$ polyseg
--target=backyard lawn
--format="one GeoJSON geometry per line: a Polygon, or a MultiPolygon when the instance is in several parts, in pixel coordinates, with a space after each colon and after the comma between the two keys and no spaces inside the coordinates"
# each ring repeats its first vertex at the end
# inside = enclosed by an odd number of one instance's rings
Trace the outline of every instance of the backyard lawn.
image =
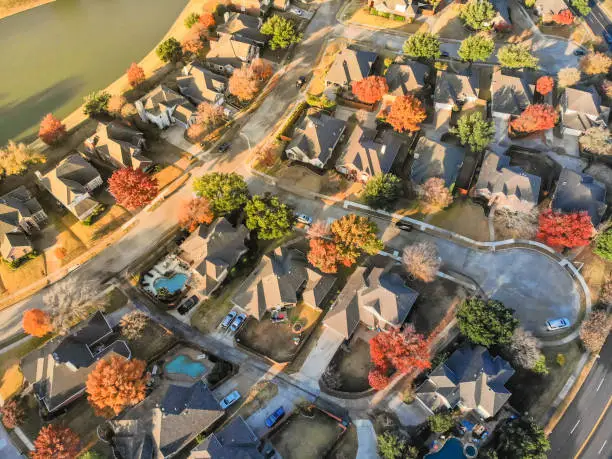
{"type": "Polygon", "coordinates": [[[573,372],[582,354],[580,343],[576,340],[561,346],[544,348],[543,352],[546,357],[546,363],[550,373],[544,376],[536,375],[529,371],[518,369],[505,386],[512,392],[510,404],[520,412],[528,411],[535,420],[541,422],[545,421],[546,415],[555,399],[573,372]],[[565,364],[561,367],[556,361],[557,355],[562,353],[565,357],[565,364]]]}
{"type": "Polygon", "coordinates": [[[45,256],[41,254],[34,258],[26,261],[16,269],[12,269],[4,262],[0,262],[0,276],[5,293],[10,294],[28,286],[40,279],[46,276],[45,256]]]}
{"type": "Polygon", "coordinates": [[[286,313],[289,317],[289,321],[278,323],[271,322],[269,312],[259,321],[249,317],[247,322],[236,336],[236,340],[241,344],[280,363],[290,361],[297,351],[297,347],[292,339],[300,335],[292,331],[293,323],[297,321],[301,322],[303,326],[301,335],[303,340],[307,338],[321,313],[321,311],[300,303],[294,308],[286,313]]]}
{"type": "Polygon", "coordinates": [[[403,21],[399,21],[370,14],[368,6],[357,10],[349,21],[350,23],[369,27],[388,30],[389,29],[395,30],[399,32],[414,34],[412,33],[427,31],[429,27],[427,24],[417,21],[410,23],[403,21]]]}
{"type": "Polygon", "coordinates": [[[326,456],[334,446],[343,432],[343,428],[339,425],[338,421],[330,417],[318,409],[314,409],[309,417],[298,412],[291,415],[270,438],[270,441],[281,456],[285,459],[318,459],[326,456]]]}
{"type": "Polygon", "coordinates": [[[368,380],[368,375],[370,367],[370,354],[369,343],[362,339],[356,339],[351,342],[349,351],[345,351],[342,346],[337,351],[330,365],[334,365],[339,378],[339,384],[335,389],[340,391],[349,392],[362,392],[370,388],[368,380]]]}
{"type": "Polygon", "coordinates": [[[149,319],[147,326],[139,339],[135,340],[129,340],[128,344],[132,352],[132,357],[150,362],[152,359],[156,358],[159,354],[173,346],[177,341],[173,334],[160,325],[149,319]]]}

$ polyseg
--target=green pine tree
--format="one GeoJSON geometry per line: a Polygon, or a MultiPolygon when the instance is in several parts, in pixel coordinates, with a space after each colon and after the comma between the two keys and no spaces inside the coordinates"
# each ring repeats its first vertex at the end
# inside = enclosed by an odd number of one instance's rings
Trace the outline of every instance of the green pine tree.
{"type": "Polygon", "coordinates": [[[462,145],[468,145],[473,152],[482,152],[492,140],[495,133],[494,122],[485,121],[481,112],[475,112],[471,114],[461,116],[458,121],[456,127],[451,129],[450,132],[458,136],[462,145]]]}
{"type": "Polygon", "coordinates": [[[472,35],[463,40],[458,51],[459,58],[469,62],[482,61],[486,61],[492,54],[494,50],[494,41],[490,36],[482,34],[475,35],[472,35]]]}
{"type": "Polygon", "coordinates": [[[269,43],[270,49],[275,50],[279,48],[284,49],[288,47],[292,44],[300,42],[303,34],[296,32],[294,23],[289,19],[276,15],[274,15],[264,23],[260,30],[262,34],[271,36],[269,43]]]}

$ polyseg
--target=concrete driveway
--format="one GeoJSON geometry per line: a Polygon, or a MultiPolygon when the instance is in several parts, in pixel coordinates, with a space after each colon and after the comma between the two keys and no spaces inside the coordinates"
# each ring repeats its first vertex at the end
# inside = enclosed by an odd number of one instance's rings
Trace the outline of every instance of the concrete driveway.
{"type": "Polygon", "coordinates": [[[356,459],[375,459],[379,457],[377,451],[377,439],[375,431],[371,421],[366,419],[361,419],[353,421],[357,431],[358,441],[358,447],[356,459]]]}
{"type": "Polygon", "coordinates": [[[315,347],[310,353],[299,371],[299,375],[312,381],[313,392],[318,392],[319,387],[318,382],[329,363],[344,340],[344,338],[330,328],[325,328],[322,334],[319,338],[315,347]]]}
{"type": "Polygon", "coordinates": [[[420,401],[416,399],[413,403],[409,404],[404,403],[400,398],[399,395],[395,395],[389,402],[388,405],[389,409],[393,411],[397,416],[402,425],[409,427],[418,426],[426,422],[431,413],[422,405],[420,401]]]}

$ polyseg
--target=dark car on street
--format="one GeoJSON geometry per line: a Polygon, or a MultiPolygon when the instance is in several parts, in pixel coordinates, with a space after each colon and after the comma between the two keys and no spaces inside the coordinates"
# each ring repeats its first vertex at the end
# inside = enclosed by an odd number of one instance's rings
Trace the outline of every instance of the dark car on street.
{"type": "Polygon", "coordinates": [[[178,310],[179,314],[183,315],[187,313],[190,310],[197,304],[199,300],[197,296],[193,295],[186,301],[181,305],[178,308],[178,310]]]}

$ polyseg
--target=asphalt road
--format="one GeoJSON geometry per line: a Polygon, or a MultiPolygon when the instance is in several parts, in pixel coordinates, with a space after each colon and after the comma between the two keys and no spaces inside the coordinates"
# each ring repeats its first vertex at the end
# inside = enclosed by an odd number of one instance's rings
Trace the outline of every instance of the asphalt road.
{"type": "Polygon", "coordinates": [[[612,337],[609,337],[600,354],[600,358],[596,362],[579,392],[554,430],[549,437],[551,448],[548,457],[554,459],[575,458],[581,450],[580,458],[589,459],[596,458],[607,459],[612,458],[612,411],[609,407],[609,402],[612,397],[612,337]]]}
{"type": "Polygon", "coordinates": [[[604,31],[612,31],[612,27],[609,27],[612,23],[603,10],[595,3],[591,8],[591,12],[586,16],[584,18],[587,23],[592,30],[594,34],[601,37],[604,31]]]}

